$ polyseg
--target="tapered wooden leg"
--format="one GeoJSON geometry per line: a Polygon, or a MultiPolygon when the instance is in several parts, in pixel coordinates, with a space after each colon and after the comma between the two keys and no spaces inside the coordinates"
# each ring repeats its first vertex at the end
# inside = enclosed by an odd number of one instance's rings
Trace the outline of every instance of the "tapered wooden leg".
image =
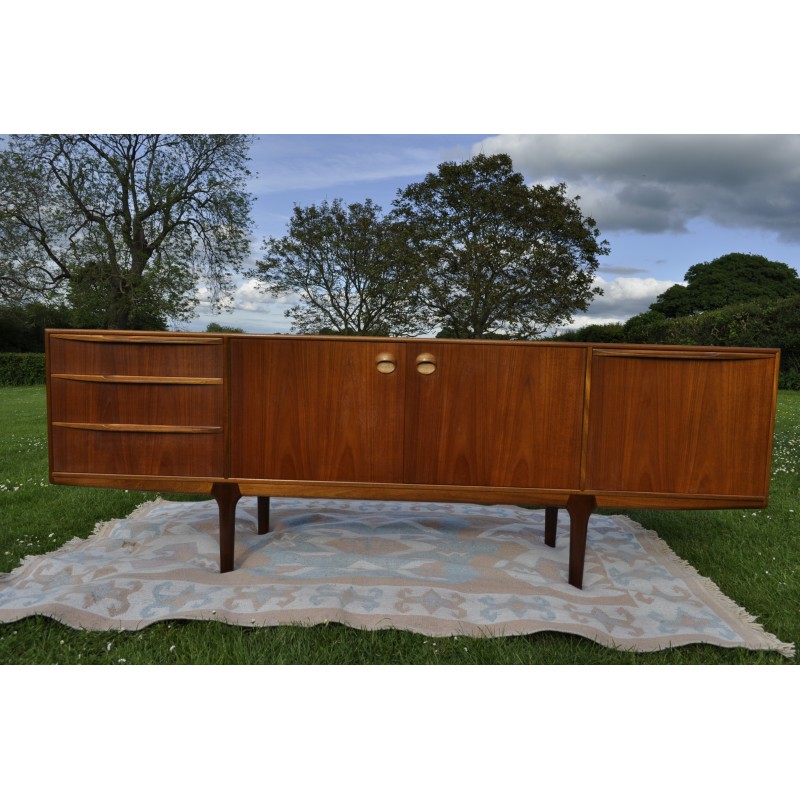
{"type": "Polygon", "coordinates": [[[220,564],[220,573],[231,572],[234,568],[235,520],[235,511],[236,505],[241,496],[238,484],[232,483],[215,483],[212,487],[212,494],[217,502],[219,510],[220,564]]]}
{"type": "Polygon", "coordinates": [[[582,589],[588,521],[592,513],[596,508],[596,497],[589,495],[570,495],[567,505],[570,519],[569,583],[577,588],[582,589]]]}
{"type": "Polygon", "coordinates": [[[551,547],[556,547],[556,536],[557,526],[558,508],[556,507],[545,507],[545,544],[551,547]]]}
{"type": "Polygon", "coordinates": [[[270,498],[259,496],[257,500],[258,523],[257,532],[260,535],[266,534],[269,529],[270,503],[270,498]]]}

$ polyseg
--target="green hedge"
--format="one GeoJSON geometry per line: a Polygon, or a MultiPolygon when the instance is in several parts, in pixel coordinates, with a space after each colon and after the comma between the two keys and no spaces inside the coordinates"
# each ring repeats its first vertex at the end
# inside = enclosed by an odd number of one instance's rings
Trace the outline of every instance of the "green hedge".
{"type": "Polygon", "coordinates": [[[45,355],[41,353],[0,353],[0,386],[25,386],[45,383],[45,355]]]}
{"type": "Polygon", "coordinates": [[[635,344],[682,344],[687,345],[755,347],[776,347],[781,349],[781,363],[780,388],[800,390],[800,296],[794,296],[781,301],[757,302],[731,306],[690,316],[669,318],[660,313],[651,311],[629,319],[625,324],[593,325],[558,336],[558,340],[605,343],[620,342],[635,344]]]}

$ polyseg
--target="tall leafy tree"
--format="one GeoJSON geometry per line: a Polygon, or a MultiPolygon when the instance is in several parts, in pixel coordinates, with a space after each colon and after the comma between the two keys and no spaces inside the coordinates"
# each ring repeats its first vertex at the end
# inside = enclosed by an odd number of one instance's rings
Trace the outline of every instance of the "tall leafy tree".
{"type": "Polygon", "coordinates": [[[800,279],[796,271],[784,263],[772,261],[760,255],[736,253],[731,253],[710,261],[696,264],[689,268],[684,277],[687,285],[675,284],[660,295],[649,308],[668,317],[686,316],[731,305],[753,301],[776,300],[800,293],[800,279]]]}
{"type": "Polygon", "coordinates": [[[346,335],[410,335],[419,332],[423,323],[416,300],[417,276],[404,260],[397,257],[397,228],[388,222],[380,207],[370,200],[346,205],[339,198],[333,201],[294,209],[284,237],[264,240],[263,257],[249,274],[256,279],[261,288],[276,297],[287,294],[296,296],[297,302],[286,311],[295,332],[304,333],[328,332],[346,335]]]}
{"type": "Polygon", "coordinates": [[[510,156],[501,154],[492,156],[480,155],[460,163],[446,162],[420,182],[400,191],[394,203],[394,218],[405,232],[404,248],[399,257],[414,261],[422,278],[421,298],[432,322],[459,338],[485,338],[502,334],[515,338],[535,338],[550,328],[571,321],[573,312],[585,309],[601,290],[592,286],[599,256],[609,253],[608,242],[598,240],[600,234],[593,219],[583,216],[576,199],[567,198],[565,184],[549,187],[526,184],[523,175],[514,171],[510,156]]]}
{"type": "Polygon", "coordinates": [[[250,137],[239,135],[86,134],[82,135],[21,135],[10,137],[7,148],[0,153],[0,298],[15,302],[58,296],[67,299],[77,313],[77,324],[114,328],[163,327],[169,319],[185,320],[191,317],[199,300],[199,287],[206,287],[213,303],[219,304],[232,288],[231,272],[239,269],[249,249],[251,195],[247,191],[250,137]]]}

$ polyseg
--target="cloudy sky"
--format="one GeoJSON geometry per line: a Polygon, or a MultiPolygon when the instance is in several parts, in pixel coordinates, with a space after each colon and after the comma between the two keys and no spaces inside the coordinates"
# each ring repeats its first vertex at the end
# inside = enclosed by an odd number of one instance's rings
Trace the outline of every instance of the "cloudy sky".
{"type": "MultiPolygon", "coordinates": [[[[647,309],[657,295],[682,278],[690,266],[732,252],[756,253],[800,269],[800,135],[697,134],[645,135],[550,134],[304,135],[259,135],[252,150],[255,233],[251,260],[258,258],[264,236],[283,236],[294,205],[307,205],[341,197],[347,203],[372,199],[388,211],[399,189],[433,171],[441,161],[464,159],[478,153],[509,153],[517,170],[531,183],[566,183],[570,196],[580,195],[583,212],[595,218],[612,251],[602,259],[596,282],[605,290],[585,314],[576,315],[574,325],[624,320],[647,309]]],[[[213,316],[203,311],[189,327],[200,331],[211,321],[235,325],[252,332],[287,332],[286,303],[258,293],[251,282],[241,282],[233,313],[213,316]]]]}
{"type": "MultiPolygon", "coordinates": [[[[408,0],[401,6],[356,0],[253,4],[244,0],[228,0],[222,9],[180,1],[140,0],[136,14],[96,0],[10,5],[4,18],[10,32],[0,53],[4,81],[0,131],[19,132],[136,130],[248,133],[262,131],[252,150],[255,231],[251,259],[257,258],[264,236],[282,236],[293,207],[339,198],[351,203],[370,198],[388,210],[398,189],[431,173],[441,161],[506,151],[529,182],[565,182],[585,213],[594,217],[611,248],[596,279],[605,292],[575,324],[623,320],[642,311],[694,264],[732,252],[751,252],[800,268],[800,148],[796,91],[796,35],[783,2],[725,3],[674,0],[669,8],[627,0],[575,0],[568,4],[503,0],[408,0]],[[128,42],[146,43],[146,56],[119,67],[120,29],[128,42]],[[452,131],[533,131],[537,134],[452,133],[452,131]]],[[[242,282],[231,314],[199,316],[190,326],[198,331],[214,320],[256,332],[286,331],[285,305],[260,295],[242,282]]]]}

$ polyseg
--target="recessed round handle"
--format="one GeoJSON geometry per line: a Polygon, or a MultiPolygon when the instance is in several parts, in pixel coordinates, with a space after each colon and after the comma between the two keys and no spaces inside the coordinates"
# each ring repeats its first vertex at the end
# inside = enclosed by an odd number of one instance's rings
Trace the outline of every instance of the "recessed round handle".
{"type": "Polygon", "coordinates": [[[415,360],[417,370],[420,374],[427,375],[432,374],[436,369],[436,361],[435,356],[429,353],[422,353],[415,360]]]}
{"type": "Polygon", "coordinates": [[[390,374],[394,372],[396,368],[396,360],[393,354],[386,352],[381,352],[376,358],[376,365],[379,372],[385,374],[390,374]]]}

